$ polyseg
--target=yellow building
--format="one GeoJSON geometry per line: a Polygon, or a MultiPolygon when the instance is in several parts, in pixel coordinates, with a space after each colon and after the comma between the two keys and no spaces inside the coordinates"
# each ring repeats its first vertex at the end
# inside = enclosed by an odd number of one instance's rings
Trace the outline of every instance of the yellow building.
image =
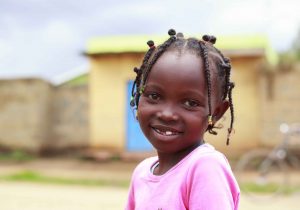
{"type": "MultiPolygon", "coordinates": [[[[113,149],[118,151],[131,150],[128,146],[128,142],[133,140],[128,135],[128,125],[129,119],[128,106],[129,100],[128,93],[130,81],[134,80],[135,74],[132,67],[140,66],[143,56],[148,47],[146,43],[150,38],[156,43],[161,43],[169,37],[165,37],[151,36],[123,36],[121,37],[101,37],[90,40],[85,53],[89,56],[91,67],[89,77],[90,111],[90,146],[98,148],[106,148],[113,149]]],[[[261,114],[259,94],[259,72],[263,63],[275,63],[277,58],[268,45],[268,41],[265,37],[259,36],[246,36],[232,37],[219,37],[216,46],[227,56],[231,58],[233,68],[232,79],[237,85],[233,92],[233,98],[235,107],[235,135],[232,135],[230,149],[234,148],[242,150],[256,146],[260,143],[260,138],[261,114]]],[[[225,145],[227,130],[227,126],[229,126],[229,115],[222,123],[224,127],[217,136],[209,135],[206,139],[225,153],[227,149],[225,145]]]]}

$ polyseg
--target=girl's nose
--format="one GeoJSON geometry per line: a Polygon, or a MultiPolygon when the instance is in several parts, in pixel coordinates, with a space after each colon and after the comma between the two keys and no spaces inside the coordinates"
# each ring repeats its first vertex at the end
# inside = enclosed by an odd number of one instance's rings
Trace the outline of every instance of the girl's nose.
{"type": "Polygon", "coordinates": [[[168,107],[166,107],[166,108],[158,112],[157,113],[157,117],[162,120],[165,121],[177,121],[178,119],[178,115],[176,113],[175,114],[173,110],[168,107]]]}

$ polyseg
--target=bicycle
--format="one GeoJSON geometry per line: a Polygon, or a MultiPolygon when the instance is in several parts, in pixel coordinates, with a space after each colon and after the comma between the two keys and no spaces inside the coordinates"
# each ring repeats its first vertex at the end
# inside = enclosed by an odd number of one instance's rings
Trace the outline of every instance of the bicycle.
{"type": "Polygon", "coordinates": [[[293,124],[289,125],[285,123],[281,124],[279,129],[283,136],[282,141],[272,149],[255,149],[243,155],[236,165],[235,171],[241,190],[251,198],[260,199],[271,198],[277,195],[290,192],[289,181],[289,172],[294,169],[299,169],[299,159],[291,153],[290,144],[291,139],[298,138],[300,141],[300,124],[293,124]]]}

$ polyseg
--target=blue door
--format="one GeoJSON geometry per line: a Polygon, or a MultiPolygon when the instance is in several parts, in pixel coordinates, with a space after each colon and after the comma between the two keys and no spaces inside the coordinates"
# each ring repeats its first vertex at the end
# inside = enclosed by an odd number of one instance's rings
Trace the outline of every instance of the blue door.
{"type": "Polygon", "coordinates": [[[130,151],[149,151],[153,150],[153,149],[152,145],[151,145],[143,134],[141,130],[138,122],[135,118],[135,112],[134,114],[130,105],[131,91],[133,83],[133,81],[129,81],[127,84],[127,96],[126,111],[127,115],[126,119],[126,136],[127,144],[126,142],[127,150],[130,151]]]}

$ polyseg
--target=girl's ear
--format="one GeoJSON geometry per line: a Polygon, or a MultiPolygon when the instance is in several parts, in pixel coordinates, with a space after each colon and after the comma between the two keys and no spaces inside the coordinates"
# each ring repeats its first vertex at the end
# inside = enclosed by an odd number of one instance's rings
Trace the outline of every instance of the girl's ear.
{"type": "Polygon", "coordinates": [[[229,101],[225,100],[221,102],[220,102],[218,106],[215,109],[213,115],[213,122],[216,123],[225,113],[228,110],[229,106],[229,101]]]}

